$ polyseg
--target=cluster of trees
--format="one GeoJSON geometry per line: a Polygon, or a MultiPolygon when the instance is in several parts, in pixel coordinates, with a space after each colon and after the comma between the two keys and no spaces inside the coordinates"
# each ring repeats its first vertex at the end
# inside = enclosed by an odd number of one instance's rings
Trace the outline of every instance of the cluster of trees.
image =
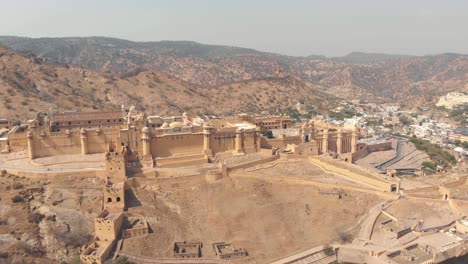
{"type": "Polygon", "coordinates": [[[368,119],[366,123],[367,126],[374,126],[381,125],[383,124],[383,120],[382,118],[378,118],[376,119],[368,119]]]}
{"type": "Polygon", "coordinates": [[[406,126],[411,124],[411,121],[407,116],[401,115],[400,114],[399,119],[400,123],[406,126]]]}
{"type": "Polygon", "coordinates": [[[450,112],[450,117],[454,118],[453,119],[462,123],[462,125],[467,123],[466,118],[467,120],[468,114],[468,103],[466,103],[462,105],[457,107],[450,112]]]}
{"type": "Polygon", "coordinates": [[[441,163],[448,165],[452,164],[452,165],[456,164],[456,158],[448,152],[444,150],[438,145],[430,143],[428,140],[419,139],[414,136],[409,140],[415,145],[416,149],[426,152],[430,157],[433,160],[439,161],[441,163]]]}
{"type": "Polygon", "coordinates": [[[464,141],[464,142],[459,141],[461,140],[457,140],[453,143],[458,147],[463,147],[464,149],[468,149],[468,142],[464,141]]]}
{"type": "Polygon", "coordinates": [[[274,137],[272,131],[267,129],[263,129],[259,132],[264,136],[265,136],[270,139],[274,137]]]}
{"type": "Polygon", "coordinates": [[[433,162],[423,162],[422,165],[427,168],[429,168],[433,170],[436,170],[436,164],[433,162]]]}
{"type": "Polygon", "coordinates": [[[360,114],[355,112],[354,110],[350,109],[345,109],[339,112],[332,112],[330,113],[330,117],[337,120],[343,120],[346,118],[351,118],[355,116],[359,116],[360,114]]]}

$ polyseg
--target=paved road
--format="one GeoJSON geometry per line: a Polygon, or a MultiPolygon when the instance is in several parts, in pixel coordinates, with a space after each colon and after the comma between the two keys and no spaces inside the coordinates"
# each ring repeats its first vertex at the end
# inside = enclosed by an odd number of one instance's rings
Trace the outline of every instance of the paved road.
{"type": "Polygon", "coordinates": [[[369,209],[368,213],[366,217],[363,221],[361,225],[361,228],[358,235],[358,238],[365,240],[370,240],[374,226],[376,220],[381,213],[382,211],[384,206],[388,204],[388,203],[389,202],[385,201],[380,203],[369,209]]]}

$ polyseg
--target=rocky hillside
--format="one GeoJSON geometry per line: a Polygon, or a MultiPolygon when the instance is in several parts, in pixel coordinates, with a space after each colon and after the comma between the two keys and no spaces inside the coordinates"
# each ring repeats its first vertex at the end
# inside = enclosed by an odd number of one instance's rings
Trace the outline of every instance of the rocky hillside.
{"type": "Polygon", "coordinates": [[[395,55],[354,53],[338,58],[327,58],[322,56],[292,57],[241,48],[198,44],[194,42],[176,41],[148,42],[133,42],[119,39],[98,37],[80,38],[38,38],[0,37],[0,43],[18,51],[30,53],[46,58],[47,63],[58,65],[69,65],[91,69],[110,74],[118,74],[124,77],[130,72],[141,69],[163,72],[191,84],[205,86],[225,85],[229,83],[269,78],[281,78],[288,76],[301,80],[304,84],[318,88],[326,92],[348,99],[365,99],[378,102],[383,101],[412,101],[417,100],[428,103],[433,103],[434,97],[453,91],[467,91],[468,69],[468,55],[446,54],[419,57],[395,55]]]}
{"type": "Polygon", "coordinates": [[[338,104],[339,100],[335,97],[322,92],[298,79],[289,76],[228,83],[220,85],[205,87],[185,82],[165,73],[152,70],[137,69],[123,74],[106,73],[69,66],[53,66],[45,64],[43,59],[30,55],[22,54],[0,46],[0,117],[4,117],[20,119],[33,116],[39,111],[47,111],[51,108],[56,108],[60,111],[118,109],[123,104],[132,105],[151,114],[179,114],[184,111],[196,114],[215,114],[219,115],[237,112],[261,111],[278,112],[289,111],[298,101],[305,102],[310,106],[314,106],[317,110],[324,111],[338,104]]]}

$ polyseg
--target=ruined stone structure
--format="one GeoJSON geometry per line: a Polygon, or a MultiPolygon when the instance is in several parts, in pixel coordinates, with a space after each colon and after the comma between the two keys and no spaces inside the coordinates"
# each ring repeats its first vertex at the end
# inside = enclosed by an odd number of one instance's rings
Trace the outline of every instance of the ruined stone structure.
{"type": "MultiPolygon", "coordinates": [[[[82,247],[80,257],[81,261],[86,264],[101,264],[106,260],[114,247],[117,239],[120,239],[122,231],[121,231],[125,218],[123,213],[126,209],[126,201],[125,196],[126,190],[127,170],[127,146],[122,146],[120,153],[110,148],[105,154],[106,162],[106,181],[103,190],[103,195],[102,204],[103,210],[94,220],[95,236],[94,241],[82,247]]],[[[130,231],[130,234],[143,232],[139,230],[137,231],[130,231]]],[[[145,229],[148,230],[147,224],[145,229]]]]}
{"type": "Polygon", "coordinates": [[[127,217],[124,222],[124,229],[122,232],[122,238],[127,238],[139,236],[143,236],[149,234],[149,227],[147,221],[143,218],[127,217]]]}
{"type": "Polygon", "coordinates": [[[121,182],[127,180],[127,171],[128,153],[126,147],[122,147],[120,152],[114,151],[105,151],[106,170],[108,173],[108,179],[114,182],[121,182]]]}
{"type": "Polygon", "coordinates": [[[181,258],[200,258],[201,256],[201,249],[202,243],[200,242],[189,242],[186,241],[182,242],[175,242],[174,245],[173,253],[174,257],[181,258]]]}
{"type": "Polygon", "coordinates": [[[105,188],[104,186],[103,195],[103,206],[105,210],[112,212],[121,212],[125,210],[126,209],[125,202],[125,182],[121,182],[117,184],[114,184],[109,181],[107,181],[105,188]]]}
{"type": "Polygon", "coordinates": [[[94,241],[90,243],[83,246],[81,250],[80,259],[83,263],[90,264],[100,264],[104,262],[111,252],[120,231],[123,219],[123,215],[120,213],[111,213],[106,210],[104,210],[96,217],[94,222],[95,232],[95,237],[94,241]]]}
{"type": "Polygon", "coordinates": [[[214,243],[213,246],[217,256],[221,259],[233,259],[245,257],[247,256],[247,251],[244,249],[240,248],[236,248],[230,243],[221,242],[219,243],[214,243]]]}

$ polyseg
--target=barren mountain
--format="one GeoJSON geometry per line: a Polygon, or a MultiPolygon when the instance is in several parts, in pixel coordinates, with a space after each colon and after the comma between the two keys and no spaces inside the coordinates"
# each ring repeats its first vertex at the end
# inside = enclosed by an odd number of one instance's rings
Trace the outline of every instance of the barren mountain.
{"type": "Polygon", "coordinates": [[[434,97],[453,91],[467,91],[465,84],[468,79],[468,55],[446,54],[420,57],[397,55],[354,53],[338,58],[328,58],[321,56],[294,57],[234,47],[207,45],[185,41],[137,42],[111,38],[96,37],[82,38],[38,38],[0,37],[0,43],[19,51],[30,53],[46,58],[47,63],[59,65],[71,65],[124,76],[129,72],[143,69],[166,73],[188,83],[204,86],[225,85],[229,83],[269,78],[281,78],[287,76],[301,80],[305,85],[319,88],[323,91],[348,99],[367,99],[373,101],[415,101],[432,102],[434,97]]]}
{"type": "Polygon", "coordinates": [[[26,116],[32,117],[37,111],[48,111],[52,106],[60,111],[110,109],[119,109],[120,105],[134,105],[141,109],[153,114],[179,114],[184,111],[196,114],[226,114],[249,111],[255,112],[266,111],[281,113],[291,108],[300,101],[324,111],[336,105],[339,100],[335,97],[322,92],[296,78],[290,77],[267,78],[205,87],[185,82],[165,73],[149,70],[136,69],[121,75],[115,74],[106,74],[96,71],[67,66],[57,66],[45,65],[43,60],[32,55],[24,55],[6,48],[0,48],[0,112],[2,117],[22,118],[26,116]]]}

